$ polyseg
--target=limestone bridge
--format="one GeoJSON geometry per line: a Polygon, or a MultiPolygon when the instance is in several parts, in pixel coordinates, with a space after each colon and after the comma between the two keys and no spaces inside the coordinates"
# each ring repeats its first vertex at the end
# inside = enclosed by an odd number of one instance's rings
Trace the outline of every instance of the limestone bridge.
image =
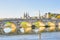
{"type": "MultiPolygon", "coordinates": [[[[19,28],[20,27],[20,23],[24,21],[30,22],[32,23],[37,21],[39,20],[43,22],[46,24],[47,22],[55,22],[55,25],[58,25],[58,22],[60,22],[60,19],[55,19],[55,20],[54,19],[20,19],[20,18],[14,18],[14,19],[13,18],[10,18],[10,19],[2,19],[2,20],[0,20],[0,29],[4,28],[4,25],[6,22],[13,22],[16,25],[17,28],[19,28]]],[[[0,32],[1,34],[2,32],[0,32]]],[[[1,30],[0,30],[1,31],[1,30]]]]}

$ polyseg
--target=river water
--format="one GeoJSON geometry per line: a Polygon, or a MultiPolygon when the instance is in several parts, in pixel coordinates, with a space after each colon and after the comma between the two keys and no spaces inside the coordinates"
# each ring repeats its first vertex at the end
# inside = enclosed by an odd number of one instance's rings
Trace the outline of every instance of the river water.
{"type": "MultiPolygon", "coordinates": [[[[32,35],[20,35],[8,36],[2,36],[1,34],[0,39],[1,40],[38,40],[39,38],[38,34],[34,35],[36,34],[32,35]]],[[[41,33],[41,40],[60,40],[60,32],[44,32],[46,33],[41,33]]]]}

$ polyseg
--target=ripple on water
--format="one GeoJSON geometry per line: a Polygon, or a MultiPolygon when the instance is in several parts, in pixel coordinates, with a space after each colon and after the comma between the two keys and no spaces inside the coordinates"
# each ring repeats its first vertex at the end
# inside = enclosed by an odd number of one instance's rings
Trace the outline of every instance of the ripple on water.
{"type": "Polygon", "coordinates": [[[15,36],[2,36],[1,35],[0,40],[38,40],[38,36],[36,35],[17,35],[15,36]]]}
{"type": "MultiPolygon", "coordinates": [[[[15,35],[13,36],[0,36],[0,40],[38,40],[39,36],[38,38],[38,35],[15,35]]],[[[60,32],[45,32],[47,33],[42,33],[41,36],[41,40],[60,40],[60,32]]]]}
{"type": "Polygon", "coordinates": [[[60,40],[60,32],[49,32],[45,33],[42,33],[41,38],[42,40],[46,39],[44,40],[60,40]]]}

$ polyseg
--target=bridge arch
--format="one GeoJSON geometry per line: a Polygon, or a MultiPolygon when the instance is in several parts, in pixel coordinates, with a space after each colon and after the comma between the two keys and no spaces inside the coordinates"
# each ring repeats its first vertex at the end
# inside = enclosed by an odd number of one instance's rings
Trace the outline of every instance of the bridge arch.
{"type": "Polygon", "coordinates": [[[12,33],[16,31],[16,24],[13,22],[5,22],[3,26],[3,30],[5,33],[12,33]],[[10,32],[8,32],[8,31],[9,31],[10,32]]]}

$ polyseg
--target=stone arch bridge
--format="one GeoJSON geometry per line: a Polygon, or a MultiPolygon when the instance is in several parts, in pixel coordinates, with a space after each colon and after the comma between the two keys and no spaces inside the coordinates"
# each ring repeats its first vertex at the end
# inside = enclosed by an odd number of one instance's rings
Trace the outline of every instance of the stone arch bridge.
{"type": "MultiPolygon", "coordinates": [[[[16,26],[17,30],[20,26],[20,23],[24,21],[31,22],[32,23],[37,21],[41,21],[45,23],[45,24],[50,21],[53,22],[55,22],[56,26],[59,21],[60,23],[60,19],[53,20],[51,19],[21,19],[19,18],[15,19],[9,18],[11,19],[6,19],[0,20],[0,29],[2,29],[3,28],[5,23],[8,22],[14,22],[12,23],[16,24],[16,26]]],[[[3,31],[0,30],[1,33],[0,34],[3,34],[3,31]]]]}
{"type": "Polygon", "coordinates": [[[54,20],[50,19],[21,19],[17,18],[19,19],[6,19],[0,20],[0,28],[4,28],[3,27],[6,21],[7,22],[12,22],[17,25],[15,26],[18,28],[21,22],[25,21],[33,23],[34,22],[38,21],[39,20],[45,23],[49,22],[49,21],[57,23],[56,24],[56,26],[59,21],[60,23],[60,19],[56,20],[58,19],[54,20]]]}

